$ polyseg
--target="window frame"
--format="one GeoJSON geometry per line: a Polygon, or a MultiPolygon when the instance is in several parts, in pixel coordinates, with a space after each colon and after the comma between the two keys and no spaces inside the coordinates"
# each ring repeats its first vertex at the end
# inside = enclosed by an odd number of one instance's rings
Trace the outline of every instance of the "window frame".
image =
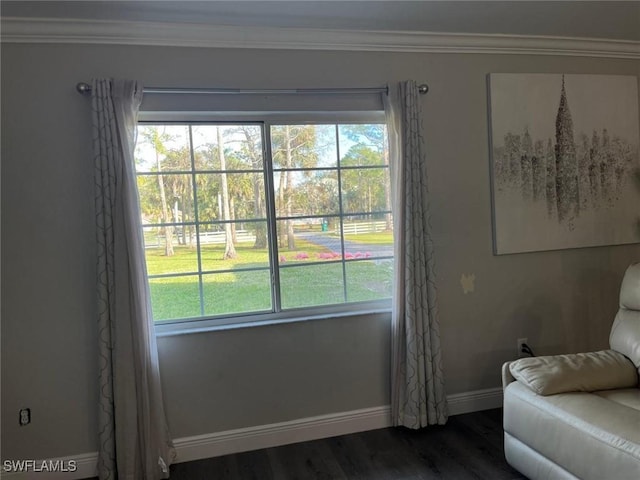
{"type": "MultiPolygon", "coordinates": [[[[391,312],[391,299],[368,300],[327,305],[290,308],[282,308],[280,292],[278,250],[273,246],[277,241],[277,222],[275,195],[273,159],[271,149],[271,127],[282,125],[297,125],[386,124],[384,112],[377,110],[347,111],[317,112],[315,111],[222,112],[140,111],[137,125],[235,125],[240,124],[259,125],[262,130],[263,167],[266,208],[271,285],[272,311],[257,311],[253,313],[230,313],[217,316],[201,316],[157,321],[153,321],[157,337],[191,333],[312,320],[387,313],[391,312]]],[[[341,219],[347,216],[342,210],[336,216],[341,219]]],[[[341,262],[344,270],[345,264],[344,258],[341,262]]],[[[339,162],[335,168],[337,173],[339,169],[339,162]]],[[[200,267],[197,275],[202,276],[200,267]]],[[[144,279],[149,283],[149,275],[144,279]]],[[[193,170],[189,175],[197,173],[193,170]]],[[[394,262],[393,254],[390,261],[394,262]]]]}

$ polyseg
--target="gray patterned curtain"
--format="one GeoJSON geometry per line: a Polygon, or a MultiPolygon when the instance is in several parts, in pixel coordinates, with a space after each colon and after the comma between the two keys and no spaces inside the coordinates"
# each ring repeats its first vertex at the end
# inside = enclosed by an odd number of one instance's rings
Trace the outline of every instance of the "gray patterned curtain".
{"type": "Polygon", "coordinates": [[[138,109],[142,98],[142,88],[136,81],[93,80],[92,91],[93,140],[95,163],[97,240],[98,245],[99,359],[99,449],[98,472],[100,480],[152,480],[169,477],[168,468],[175,455],[167,427],[160,386],[157,349],[150,307],[133,156],[138,109]]]}
{"type": "Polygon", "coordinates": [[[392,317],[392,380],[391,404],[393,425],[417,429],[430,425],[446,423],[448,415],[441,360],[439,325],[437,314],[433,248],[430,231],[426,162],[420,99],[415,81],[406,81],[393,88],[385,99],[390,148],[390,163],[392,174],[394,228],[395,244],[395,278],[392,317]]]}

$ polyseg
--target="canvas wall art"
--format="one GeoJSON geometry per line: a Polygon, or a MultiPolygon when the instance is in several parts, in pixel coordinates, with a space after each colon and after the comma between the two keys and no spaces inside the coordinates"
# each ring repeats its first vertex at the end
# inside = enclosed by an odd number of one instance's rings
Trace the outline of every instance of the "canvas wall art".
{"type": "Polygon", "coordinates": [[[640,242],[640,176],[638,98],[638,79],[632,76],[557,74],[489,74],[491,141],[491,166],[494,232],[494,253],[502,254],[640,242]]]}

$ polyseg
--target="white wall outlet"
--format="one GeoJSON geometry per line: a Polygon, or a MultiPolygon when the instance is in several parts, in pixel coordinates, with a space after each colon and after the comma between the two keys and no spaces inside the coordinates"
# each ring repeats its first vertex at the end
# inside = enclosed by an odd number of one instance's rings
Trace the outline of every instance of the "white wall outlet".
{"type": "Polygon", "coordinates": [[[28,408],[24,408],[19,411],[19,425],[24,426],[30,423],[31,419],[30,409],[28,408]]]}
{"type": "Polygon", "coordinates": [[[522,358],[527,356],[522,350],[522,345],[528,343],[528,339],[526,338],[518,338],[517,341],[517,358],[522,358]]]}

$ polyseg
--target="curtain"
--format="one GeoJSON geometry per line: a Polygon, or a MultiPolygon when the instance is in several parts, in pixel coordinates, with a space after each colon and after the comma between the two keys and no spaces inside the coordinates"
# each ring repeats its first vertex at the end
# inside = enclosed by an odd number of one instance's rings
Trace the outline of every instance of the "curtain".
{"type": "Polygon", "coordinates": [[[414,81],[407,81],[390,88],[385,100],[385,109],[388,124],[392,186],[395,247],[395,273],[392,315],[391,404],[393,425],[417,429],[429,425],[446,423],[448,414],[441,359],[439,325],[437,313],[434,260],[429,211],[426,164],[421,105],[417,86],[414,81]]]}
{"type": "Polygon", "coordinates": [[[151,315],[133,157],[138,109],[142,98],[142,88],[137,82],[99,79],[92,82],[93,140],[95,167],[98,261],[99,393],[99,449],[98,472],[100,480],[135,480],[169,478],[168,468],[175,455],[167,426],[161,394],[157,347],[151,315]]]}

